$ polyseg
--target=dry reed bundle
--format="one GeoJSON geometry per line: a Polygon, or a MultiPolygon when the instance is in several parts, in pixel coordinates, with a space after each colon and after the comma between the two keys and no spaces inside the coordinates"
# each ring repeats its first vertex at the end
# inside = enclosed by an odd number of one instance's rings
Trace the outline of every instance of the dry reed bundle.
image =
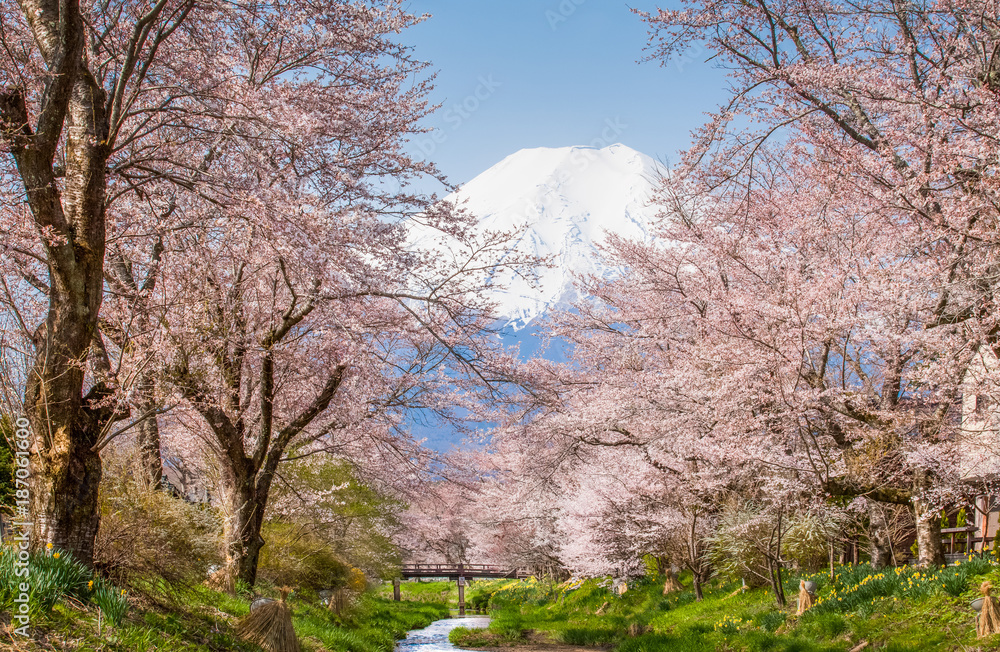
{"type": "Polygon", "coordinates": [[[683,587],[674,573],[668,570],[663,590],[663,595],[682,590],[683,587]]]}
{"type": "Polygon", "coordinates": [[[801,615],[813,606],[814,602],[813,595],[807,590],[805,581],[800,579],[800,589],[798,597],[798,604],[797,615],[801,615]]]}
{"type": "Polygon", "coordinates": [[[983,582],[979,589],[983,596],[983,602],[977,622],[977,634],[979,638],[1000,632],[1000,613],[997,608],[995,599],[990,596],[992,585],[988,580],[983,582]]]}
{"type": "Polygon", "coordinates": [[[236,630],[238,635],[242,638],[261,647],[269,652],[300,652],[300,647],[293,628],[291,611],[285,601],[290,590],[287,586],[281,589],[281,600],[263,605],[251,612],[241,621],[236,630]]]}

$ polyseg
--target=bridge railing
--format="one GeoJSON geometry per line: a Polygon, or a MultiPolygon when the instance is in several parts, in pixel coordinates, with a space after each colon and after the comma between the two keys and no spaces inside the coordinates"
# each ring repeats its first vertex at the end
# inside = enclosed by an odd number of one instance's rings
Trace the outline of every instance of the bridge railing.
{"type": "Polygon", "coordinates": [[[402,574],[420,574],[425,575],[439,573],[443,576],[448,575],[474,576],[478,575],[523,576],[527,572],[521,569],[513,569],[496,565],[482,564],[407,564],[402,567],[402,574]]]}

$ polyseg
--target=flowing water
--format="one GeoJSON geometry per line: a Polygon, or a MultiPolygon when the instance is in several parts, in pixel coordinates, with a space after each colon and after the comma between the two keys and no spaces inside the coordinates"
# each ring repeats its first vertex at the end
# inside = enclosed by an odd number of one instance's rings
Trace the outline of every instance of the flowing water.
{"type": "Polygon", "coordinates": [[[436,621],[424,629],[410,631],[405,639],[399,642],[396,648],[397,652],[435,652],[459,650],[448,641],[449,632],[458,627],[477,628],[485,628],[489,623],[489,618],[485,616],[470,616],[468,617],[459,617],[436,621]]]}

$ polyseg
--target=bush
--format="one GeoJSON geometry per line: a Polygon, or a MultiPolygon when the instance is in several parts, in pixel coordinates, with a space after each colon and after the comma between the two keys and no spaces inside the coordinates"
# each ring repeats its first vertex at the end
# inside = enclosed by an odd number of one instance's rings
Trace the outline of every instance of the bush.
{"type": "Polygon", "coordinates": [[[839,525],[828,517],[823,517],[811,512],[806,512],[793,518],[783,536],[782,552],[784,557],[795,562],[798,567],[810,571],[814,571],[822,567],[827,561],[830,548],[830,540],[835,535],[839,525]]]}
{"type": "Polygon", "coordinates": [[[13,432],[10,419],[5,416],[0,416],[0,512],[13,513],[13,508],[15,504],[15,486],[13,474],[15,467],[14,463],[13,432]]]}
{"type": "Polygon", "coordinates": [[[953,567],[947,571],[943,571],[941,575],[942,585],[946,593],[954,597],[958,597],[964,592],[968,585],[969,572],[965,565],[961,566],[953,567]]]}
{"type": "Polygon", "coordinates": [[[708,558],[719,573],[728,578],[744,580],[748,586],[755,587],[764,585],[769,573],[766,557],[762,550],[762,542],[770,542],[774,525],[769,515],[749,504],[732,504],[727,506],[714,533],[708,539],[708,558]]]}
{"type": "Polygon", "coordinates": [[[109,456],[101,489],[101,525],[95,545],[95,567],[115,584],[137,590],[148,589],[156,585],[172,588],[183,587],[204,581],[209,566],[221,563],[221,520],[213,510],[189,503],[148,487],[139,480],[140,474],[131,472],[128,460],[123,460],[120,452],[109,456]]]}
{"type": "Polygon", "coordinates": [[[364,575],[339,558],[326,542],[312,534],[303,527],[290,523],[269,522],[263,526],[262,536],[267,543],[261,551],[257,576],[278,586],[287,585],[309,590],[349,588],[357,592],[363,591],[365,587],[364,575]]]}

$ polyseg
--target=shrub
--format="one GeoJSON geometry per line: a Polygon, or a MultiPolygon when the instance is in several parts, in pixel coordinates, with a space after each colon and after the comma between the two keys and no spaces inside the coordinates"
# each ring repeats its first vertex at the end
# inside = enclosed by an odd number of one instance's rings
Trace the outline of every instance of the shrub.
{"type": "Polygon", "coordinates": [[[970,576],[985,574],[992,570],[993,565],[988,558],[976,557],[972,556],[967,560],[962,562],[962,567],[967,571],[970,576]]]}
{"type": "Polygon", "coordinates": [[[724,615],[721,620],[716,623],[714,627],[715,630],[725,636],[732,635],[747,627],[748,623],[742,618],[728,615],[724,615]]]}
{"type": "Polygon", "coordinates": [[[12,513],[15,502],[15,486],[13,474],[14,470],[14,456],[12,443],[14,434],[10,419],[5,415],[0,417],[0,512],[12,513]]]}
{"type": "Polygon", "coordinates": [[[258,577],[276,585],[287,585],[313,590],[347,588],[364,590],[364,576],[362,572],[352,573],[353,569],[338,556],[334,552],[326,542],[310,533],[306,528],[292,523],[269,522],[264,525],[261,535],[267,543],[261,551],[258,570],[258,577]]]}
{"type": "Polygon", "coordinates": [[[769,573],[762,542],[769,542],[772,538],[773,524],[769,515],[749,504],[730,504],[725,510],[714,533],[708,539],[708,557],[712,565],[720,574],[731,579],[743,579],[750,587],[763,586],[769,573]]]}
{"type": "Polygon", "coordinates": [[[140,481],[141,474],[132,472],[129,461],[122,458],[122,450],[109,455],[101,491],[101,525],[95,545],[95,567],[115,584],[133,589],[142,589],[157,585],[174,588],[187,586],[204,581],[209,565],[221,563],[221,521],[214,511],[173,497],[165,492],[151,489],[140,481]]]}
{"type": "Polygon", "coordinates": [[[839,527],[838,523],[827,517],[823,517],[811,512],[806,512],[793,518],[783,536],[782,552],[784,557],[793,561],[801,568],[811,571],[821,568],[827,562],[830,546],[830,541],[839,527]]]}

